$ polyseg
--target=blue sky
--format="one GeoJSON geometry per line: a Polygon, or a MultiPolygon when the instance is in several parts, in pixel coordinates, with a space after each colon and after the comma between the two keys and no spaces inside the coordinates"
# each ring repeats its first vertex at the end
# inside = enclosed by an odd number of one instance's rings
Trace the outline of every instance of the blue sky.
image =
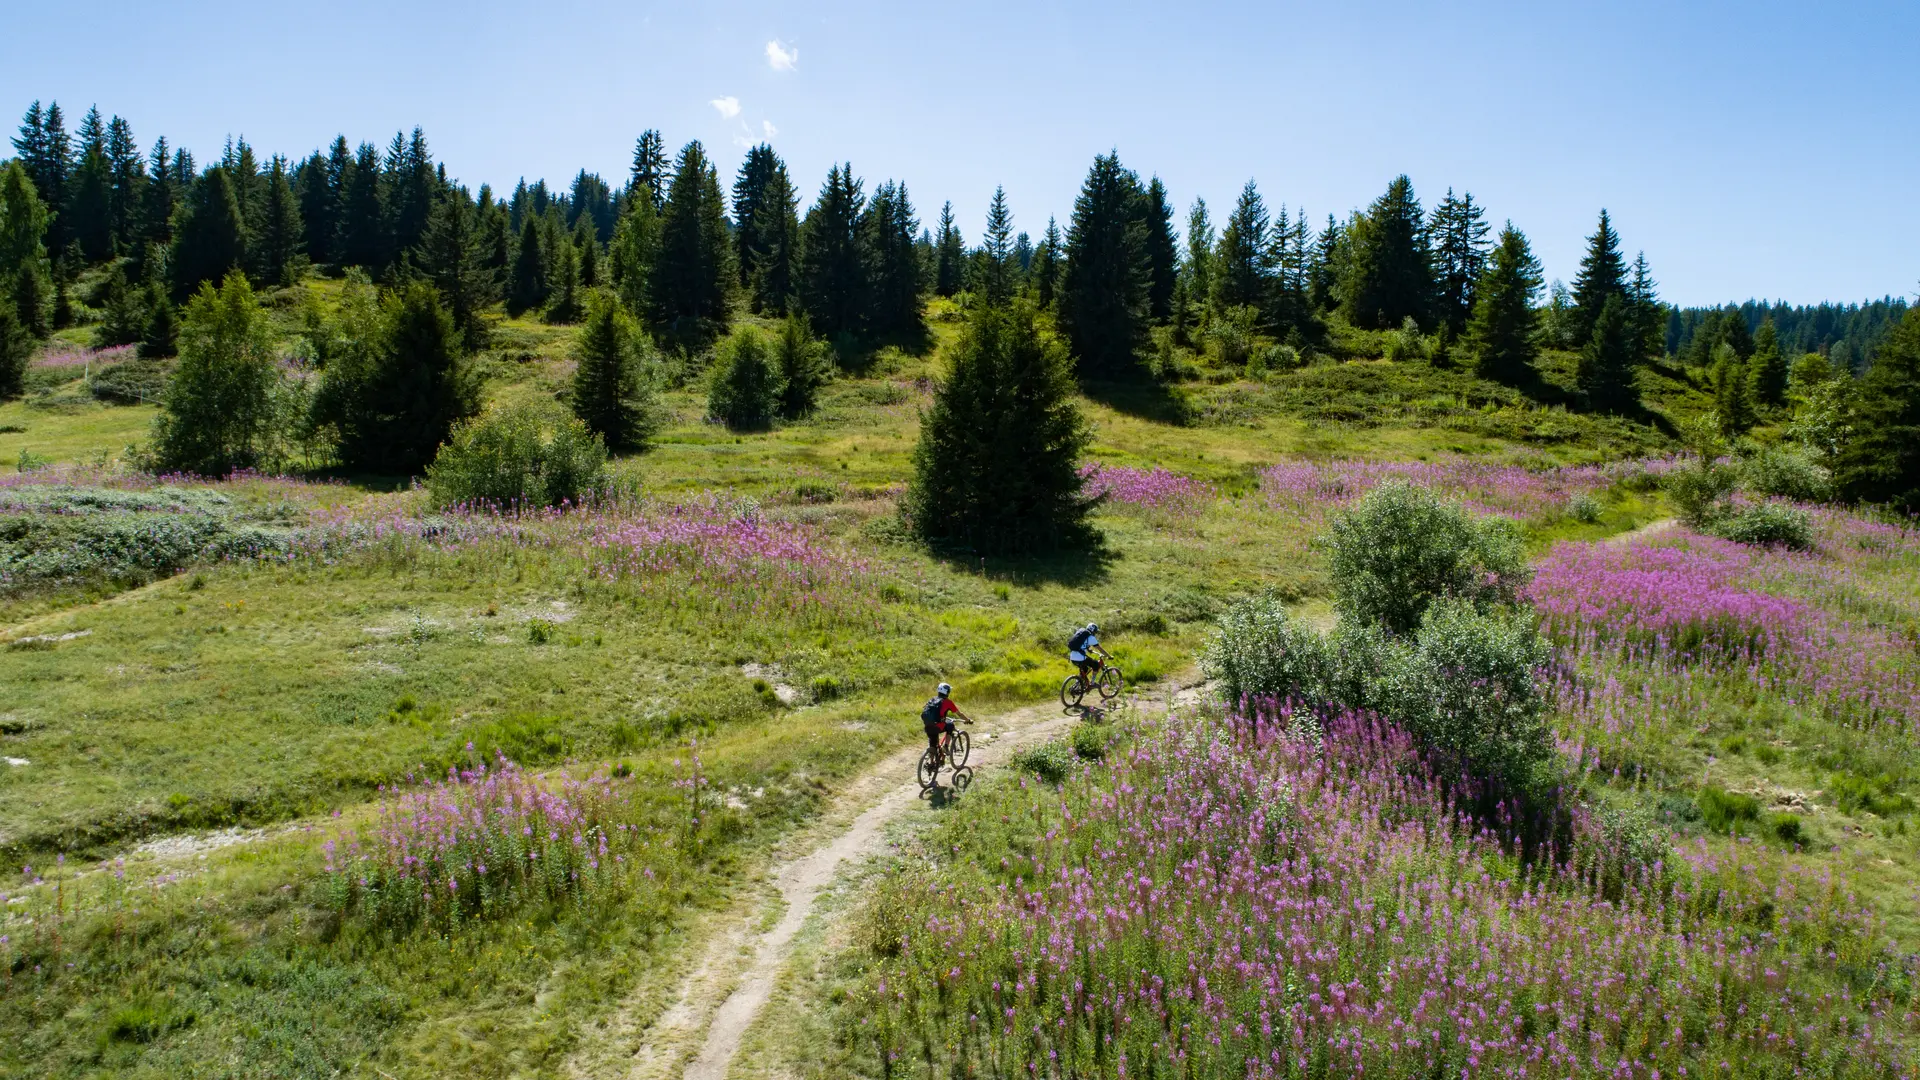
{"type": "Polygon", "coordinates": [[[143,144],[162,133],[206,160],[232,132],[264,151],[301,155],[339,134],[381,143],[419,123],[455,177],[509,187],[519,175],[564,183],[582,166],[618,181],[640,130],[659,127],[672,147],[699,137],[730,174],[748,141],[769,137],[810,197],[835,161],[849,160],[868,183],[902,178],[927,222],[949,198],[973,240],[996,182],[1005,185],[1019,226],[1038,235],[1051,213],[1065,220],[1091,157],[1112,147],[1138,172],[1162,176],[1181,210],[1200,195],[1222,216],[1249,177],[1273,203],[1344,215],[1405,171],[1429,207],[1452,185],[1526,230],[1552,277],[1571,278],[1599,207],[1608,207],[1629,251],[1645,249],[1667,300],[1692,305],[1761,296],[1799,303],[1920,291],[1920,62],[1920,3],[1311,4],[973,3],[475,3],[455,5],[349,0],[326,4],[104,2],[74,8],[41,2],[11,13],[0,49],[0,111],[57,98],[74,123],[90,103],[128,118],[143,144]]]}

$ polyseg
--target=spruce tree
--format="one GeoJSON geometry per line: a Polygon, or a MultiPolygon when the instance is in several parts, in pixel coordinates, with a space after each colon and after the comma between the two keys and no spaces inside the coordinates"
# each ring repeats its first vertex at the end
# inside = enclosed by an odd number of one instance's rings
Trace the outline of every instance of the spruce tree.
{"type": "Polygon", "coordinates": [[[1422,327],[1430,325],[1434,286],[1432,261],[1424,214],[1407,176],[1396,177],[1385,193],[1347,228],[1349,251],[1341,288],[1349,322],[1366,329],[1398,329],[1409,317],[1422,327]]]}
{"type": "Polygon", "coordinates": [[[1920,306],[1913,306],[1887,336],[1859,384],[1853,438],[1841,447],[1835,466],[1835,481],[1843,495],[1850,499],[1885,504],[1910,514],[1920,510],[1920,306]]]}
{"type": "Polygon", "coordinates": [[[769,347],[762,333],[750,327],[742,327],[721,343],[717,351],[716,369],[709,390],[708,406],[710,415],[734,431],[762,431],[771,427],[779,405],[779,387],[769,347]]]}
{"type": "Polygon", "coordinates": [[[889,181],[879,186],[863,214],[860,227],[861,260],[867,274],[865,294],[868,302],[862,315],[862,332],[872,340],[916,341],[924,336],[922,264],[914,241],[918,227],[905,184],[889,181]]]}
{"type": "Polygon", "coordinates": [[[1155,324],[1164,324],[1170,320],[1172,313],[1172,297],[1178,270],[1177,243],[1172,225],[1173,211],[1164,183],[1156,175],[1148,183],[1141,206],[1142,210],[1147,270],[1147,304],[1149,317],[1155,324]]]}
{"type": "Polygon", "coordinates": [[[1205,303],[1212,294],[1214,257],[1217,244],[1217,236],[1204,198],[1196,198],[1188,214],[1186,230],[1187,255],[1183,269],[1188,277],[1190,294],[1198,303],[1205,303]]]}
{"type": "Polygon", "coordinates": [[[651,210],[658,212],[664,204],[669,163],[664,152],[664,143],[659,131],[648,129],[637,139],[632,162],[628,191],[630,200],[645,194],[651,210]]]}
{"type": "Polygon", "coordinates": [[[772,211],[762,203],[766,190],[775,172],[783,167],[770,144],[762,143],[749,149],[736,176],[732,190],[736,269],[738,274],[738,286],[751,296],[751,274],[762,253],[763,214],[772,211]]]}
{"type": "Polygon", "coordinates": [[[1042,310],[1050,310],[1055,302],[1060,277],[1062,252],[1062,237],[1054,219],[1050,216],[1046,232],[1037,248],[1029,276],[1034,288],[1034,294],[1038,307],[1042,310]]]}
{"type": "Polygon", "coordinates": [[[377,151],[372,144],[363,142],[359,147],[351,167],[343,181],[339,227],[335,250],[340,265],[360,267],[376,273],[388,264],[389,248],[385,185],[377,151]]]}
{"type": "Polygon", "coordinates": [[[563,239],[554,250],[556,256],[552,265],[552,287],[550,301],[543,319],[550,324],[571,324],[579,321],[582,316],[585,290],[582,280],[579,249],[569,240],[563,239]]]}
{"type": "Polygon", "coordinates": [[[129,122],[115,115],[109,123],[106,147],[106,155],[111,181],[111,226],[113,250],[122,253],[139,251],[142,241],[140,234],[140,208],[146,176],[144,163],[129,122]]]}
{"type": "MultiPolygon", "coordinates": [[[[915,474],[907,498],[908,520],[919,535],[932,546],[990,554],[1034,554],[1087,545],[1095,538],[1087,520],[1094,501],[1085,495],[1078,461],[1092,437],[1073,400],[1074,388],[1067,357],[1059,346],[1039,332],[1032,307],[1019,303],[976,310],[952,350],[950,367],[923,416],[914,457],[915,474]]],[[[1117,178],[1110,175],[1098,183],[1109,185],[1117,178]]]]}
{"type": "Polygon", "coordinates": [[[47,274],[31,265],[23,265],[16,271],[12,283],[11,308],[24,330],[35,338],[44,339],[50,336],[53,329],[50,317],[48,299],[49,287],[47,274]]]}
{"type": "Polygon", "coordinates": [[[37,99],[25,114],[19,135],[12,139],[18,159],[34,186],[39,203],[46,210],[48,221],[44,243],[50,252],[64,250],[68,237],[64,217],[74,163],[72,146],[57,101],[43,111],[37,99]]]}
{"type": "MultiPolygon", "coordinates": [[[[114,255],[112,211],[112,175],[103,147],[90,147],[84,154],[74,175],[68,214],[72,239],[78,242],[82,254],[88,263],[97,263],[114,255]]],[[[94,120],[98,118],[97,111],[89,114],[94,120]]]]}
{"type": "Polygon", "coordinates": [[[150,155],[148,179],[143,188],[140,221],[141,245],[134,250],[146,272],[146,255],[149,250],[170,248],[173,238],[173,218],[180,204],[181,186],[174,174],[173,159],[165,137],[157,139],[150,155]]]}
{"type": "Polygon", "coordinates": [[[936,294],[945,297],[951,297],[963,288],[966,256],[964,241],[953,217],[951,202],[943,204],[935,241],[936,266],[934,276],[936,294]]]}
{"type": "Polygon", "coordinates": [[[176,356],[178,349],[178,325],[174,306],[157,281],[146,285],[143,306],[148,314],[138,349],[138,356],[144,359],[161,359],[176,356]]]}
{"type": "Polygon", "coordinates": [[[775,348],[775,368],[779,388],[779,413],[783,419],[798,420],[810,414],[816,409],[819,391],[831,377],[832,368],[824,345],[813,336],[804,315],[795,314],[784,319],[779,340],[775,348]]]}
{"type": "Polygon", "coordinates": [[[0,302],[0,401],[20,396],[24,388],[24,377],[36,344],[34,338],[21,323],[12,305],[0,302]]]}
{"type": "Polygon", "coordinates": [[[583,288],[591,289],[603,283],[599,242],[589,220],[583,217],[574,235],[574,246],[579,255],[579,269],[580,281],[583,288]]]}
{"type": "Polygon", "coordinates": [[[1485,219],[1483,208],[1475,203],[1470,192],[1457,199],[1450,188],[1432,215],[1431,231],[1434,241],[1437,318],[1454,336],[1464,333],[1474,309],[1474,290],[1483,274],[1487,262],[1489,226],[1485,219]]]}
{"type": "MultiPolygon", "coordinates": [[[[266,462],[273,446],[274,393],[278,380],[277,357],[271,328],[243,273],[230,272],[217,290],[211,283],[202,283],[187,306],[180,329],[180,360],[168,383],[154,430],[154,454],[159,468],[216,477],[266,462]]],[[[212,175],[224,175],[223,169],[214,169],[212,175]]]]}
{"type": "Polygon", "coordinates": [[[1722,328],[1721,341],[1731,347],[1739,359],[1743,362],[1750,358],[1755,350],[1755,341],[1745,313],[1739,309],[1730,305],[1727,309],[1721,324],[1722,328]]]}
{"type": "Polygon", "coordinates": [[[1573,286],[1573,310],[1571,330],[1577,341],[1589,341],[1607,299],[1614,296],[1627,296],[1627,268],[1619,246],[1619,237],[1611,225],[1608,212],[1602,208],[1596,230],[1588,239],[1588,246],[1573,286]]]}
{"type": "Polygon", "coordinates": [[[1591,406],[1598,411],[1621,413],[1632,411],[1640,405],[1635,378],[1635,348],[1632,316],[1624,294],[1615,294],[1608,297],[1580,355],[1576,371],[1577,386],[1586,394],[1591,406]]]}
{"type": "Polygon", "coordinates": [[[1773,319],[1769,317],[1763,323],[1755,339],[1755,351],[1748,365],[1751,383],[1750,388],[1751,396],[1758,405],[1769,407],[1785,405],[1789,371],[1788,364],[1779,346],[1778,333],[1773,319]]]}
{"type": "Polygon", "coordinates": [[[1340,305],[1339,285],[1346,273],[1348,248],[1345,229],[1330,213],[1325,227],[1317,236],[1309,277],[1309,303],[1316,312],[1330,312],[1340,305]]]}
{"type": "Polygon", "coordinates": [[[233,272],[245,267],[247,250],[246,228],[239,201],[227,168],[219,166],[210,169],[194,185],[185,210],[179,222],[169,262],[173,297],[181,303],[194,296],[203,284],[224,280],[233,272]]]}
{"type": "Polygon", "coordinates": [[[616,211],[611,190],[606,182],[597,174],[582,169],[577,175],[572,186],[568,206],[567,225],[577,231],[584,220],[596,243],[603,243],[610,240],[615,223],[616,211]]]}
{"type": "Polygon", "coordinates": [[[334,335],[341,343],[327,358],[324,378],[314,403],[314,418],[338,431],[340,459],[352,469],[388,475],[418,475],[457,422],[477,412],[479,386],[462,355],[459,332],[433,285],[417,278],[393,290],[376,305],[364,287],[351,287],[338,318],[334,335]]]}
{"type": "Polygon", "coordinates": [[[463,347],[470,353],[485,347],[488,331],[480,313],[499,296],[499,280],[489,263],[489,253],[476,226],[477,212],[464,188],[454,188],[438,200],[421,241],[416,266],[440,292],[462,338],[463,347]]]}
{"type": "Polygon", "coordinates": [[[344,185],[354,166],[352,151],[344,136],[337,136],[325,155],[315,152],[300,169],[297,181],[307,252],[314,264],[331,265],[337,261],[335,246],[343,208],[344,185]]]}
{"type": "Polygon", "coordinates": [[[1756,420],[1746,367],[1728,346],[1722,343],[1712,374],[1716,410],[1721,437],[1731,440],[1745,434],[1754,426],[1756,420]]]}
{"type": "Polygon", "coordinates": [[[397,261],[403,253],[412,252],[424,235],[440,188],[423,130],[416,126],[407,139],[396,133],[388,155],[387,173],[388,210],[391,221],[391,247],[388,253],[390,261],[397,261]]]}
{"type": "Polygon", "coordinates": [[[974,290],[987,305],[998,305],[1011,302],[1014,294],[1015,270],[1011,238],[1012,230],[1012,215],[1007,205],[1003,186],[997,186],[990,205],[981,249],[978,282],[974,290]]]}
{"type": "Polygon", "coordinates": [[[254,273],[262,283],[275,286],[292,285],[296,279],[305,229],[299,215],[298,202],[288,176],[285,157],[275,155],[270,164],[261,233],[257,244],[253,246],[254,273]]]}
{"type": "Polygon", "coordinates": [[[1643,251],[1636,255],[1627,291],[1634,315],[1637,358],[1643,363],[1658,359],[1666,353],[1665,330],[1667,320],[1666,311],[1657,294],[1657,285],[1652,276],[1643,251]]]}
{"type": "Polygon", "coordinates": [[[726,330],[734,276],[730,240],[717,173],[698,140],[683,147],[661,215],[659,243],[649,275],[649,321],[664,331],[684,339],[706,341],[726,330]]]}
{"type": "Polygon", "coordinates": [[[741,287],[746,290],[752,311],[769,314],[784,314],[792,294],[798,241],[797,198],[785,165],[769,145],[763,144],[750,150],[733,187],[737,270],[741,287]]]}
{"type": "Polygon", "coordinates": [[[520,234],[507,293],[507,307],[510,314],[516,317],[528,311],[544,307],[550,294],[549,270],[537,220],[530,216],[525,221],[520,234]]]}
{"type": "Polygon", "coordinates": [[[659,222],[650,198],[629,198],[627,209],[616,225],[614,238],[609,249],[609,269],[614,288],[628,311],[638,317],[647,311],[647,282],[658,248],[659,222]]]}
{"type": "Polygon", "coordinates": [[[1255,183],[1250,179],[1243,189],[1222,231],[1211,260],[1212,304],[1216,312],[1224,313],[1234,308],[1250,307],[1264,316],[1267,309],[1273,274],[1269,247],[1270,216],[1255,183]]]}
{"type": "Polygon", "coordinates": [[[1534,366],[1537,355],[1537,317],[1533,304],[1542,287],[1542,269],[1523,233],[1507,222],[1475,288],[1475,309],[1465,337],[1481,376],[1514,385],[1525,385],[1537,378],[1534,366]]]}
{"type": "Polygon", "coordinates": [[[646,360],[650,346],[632,315],[609,292],[597,291],[588,298],[586,319],[577,341],[577,364],[572,386],[572,407],[575,415],[613,451],[638,450],[644,446],[656,427],[656,410],[646,360]]]}
{"type": "Polygon", "coordinates": [[[100,300],[101,316],[94,329],[93,342],[95,348],[103,349],[135,344],[143,338],[149,313],[144,308],[145,291],[129,285],[122,266],[116,264],[108,272],[100,300]]]}
{"type": "Polygon", "coordinates": [[[1144,232],[1135,209],[1142,190],[1136,175],[1122,166],[1115,151],[1096,158],[1076,200],[1065,244],[1066,260],[1058,301],[1058,319],[1083,377],[1116,377],[1134,372],[1147,329],[1147,272],[1144,232]]]}
{"type": "Polygon", "coordinates": [[[829,340],[839,335],[858,335],[862,329],[867,278],[859,229],[865,205],[861,182],[852,176],[850,164],[834,167],[802,224],[799,296],[813,327],[829,340]]]}

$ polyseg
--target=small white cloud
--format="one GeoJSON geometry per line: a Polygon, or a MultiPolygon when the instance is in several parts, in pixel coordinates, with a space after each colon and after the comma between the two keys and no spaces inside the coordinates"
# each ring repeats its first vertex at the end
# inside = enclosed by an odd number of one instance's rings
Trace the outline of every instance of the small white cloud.
{"type": "Polygon", "coordinates": [[[741,105],[737,97],[727,96],[711,100],[710,104],[717,110],[723,119],[733,119],[741,113],[741,105]]]}
{"type": "Polygon", "coordinates": [[[763,120],[762,125],[764,137],[770,139],[776,136],[778,132],[776,126],[769,121],[763,120]]]}
{"type": "Polygon", "coordinates": [[[787,47],[777,39],[768,41],[765,47],[765,54],[771,69],[778,71],[792,71],[797,67],[798,57],[797,47],[787,47]]]}

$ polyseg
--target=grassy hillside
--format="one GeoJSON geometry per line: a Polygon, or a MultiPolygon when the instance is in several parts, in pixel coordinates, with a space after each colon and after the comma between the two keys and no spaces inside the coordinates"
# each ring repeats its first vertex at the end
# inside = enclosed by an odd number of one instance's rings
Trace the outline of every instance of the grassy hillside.
{"type": "MultiPolygon", "coordinates": [[[[1844,910],[1845,964],[1894,972],[1919,933],[1906,901],[1920,878],[1920,837],[1910,835],[1912,640],[1920,636],[1920,542],[1905,528],[1830,514],[1814,554],[1753,553],[1681,530],[1601,543],[1669,516],[1652,467],[1621,462],[1670,453],[1669,421],[1704,409],[1704,396],[1680,369],[1647,372],[1649,415],[1634,421],[1586,416],[1560,405],[1571,358],[1555,354],[1534,397],[1422,362],[1327,359],[1260,378],[1203,364],[1173,388],[1088,386],[1100,552],[1019,564],[934,558],[905,537],[896,512],[919,417],[959,313],[937,302],[926,355],[886,351],[830,386],[816,417],[763,434],[736,435],[704,421],[698,370],[665,396],[674,418],[647,452],[615,462],[618,495],[572,513],[507,519],[442,514],[394,481],[326,477],[163,482],[117,466],[154,415],[63,365],[36,369],[27,399],[0,406],[0,459],[31,468],[0,478],[0,755],[0,853],[21,871],[0,884],[0,1073],[27,1075],[251,1075],[554,1075],[635,988],[685,965],[701,915],[755,893],[754,875],[875,761],[922,738],[914,717],[932,682],[950,678],[966,708],[987,714],[1051,697],[1068,670],[1059,653],[1070,627],[1097,617],[1131,682],[1147,686],[1189,669],[1228,600],[1271,588],[1311,618],[1325,616],[1328,586],[1316,537],[1334,513],[1383,476],[1405,476],[1519,521],[1541,566],[1541,595],[1568,673],[1557,729],[1593,797],[1640,809],[1678,846],[1858,883],[1844,910]],[[1782,624],[1819,619],[1818,639],[1762,634],[1746,653],[1651,655],[1595,630],[1656,616],[1595,607],[1634,572],[1678,558],[1719,584],[1706,618],[1745,618],[1747,595],[1790,599],[1782,624]],[[502,756],[548,777],[545,795],[502,777],[502,756]],[[486,824],[502,805],[531,815],[524,838],[486,824]],[[419,783],[468,772],[427,797],[419,783]]],[[[793,1070],[882,1069],[871,1038],[844,1034],[895,953],[854,949],[823,960],[819,996],[791,1001],[793,1070]]],[[[555,397],[571,374],[571,329],[504,320],[482,362],[496,403],[555,397]]],[[[1029,847],[1053,810],[1007,776],[937,815],[971,845],[956,874],[1029,847]]],[[[1731,881],[1726,908],[1696,913],[1703,932],[1773,933],[1731,881]]],[[[1805,979],[1884,1003],[1910,986],[1835,973],[1804,952],[1805,979]]],[[[285,330],[335,287],[316,282],[269,299],[285,330]]],[[[1515,867],[1466,837],[1460,850],[1498,874],[1515,867]]]]}

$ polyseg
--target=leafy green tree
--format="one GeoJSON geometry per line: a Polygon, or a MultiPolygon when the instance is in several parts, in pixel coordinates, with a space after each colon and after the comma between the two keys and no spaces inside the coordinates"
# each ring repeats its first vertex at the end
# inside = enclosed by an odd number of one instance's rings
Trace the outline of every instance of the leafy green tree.
{"type": "Polygon", "coordinates": [[[1523,233],[1507,222],[1474,290],[1474,312],[1465,337],[1480,373],[1487,378],[1516,385],[1533,381],[1537,356],[1537,316],[1533,305],[1542,287],[1542,269],[1523,233]]]}
{"type": "Polygon", "coordinates": [[[1780,349],[1777,329],[1773,320],[1769,318],[1763,322],[1755,340],[1755,350],[1748,364],[1750,383],[1750,395],[1756,404],[1768,407],[1777,407],[1785,404],[1789,372],[1787,363],[1780,349]]]}
{"type": "Polygon", "coordinates": [[[783,419],[796,420],[811,414],[816,409],[819,392],[831,377],[832,369],[824,344],[814,338],[804,315],[794,314],[784,320],[775,352],[774,364],[780,389],[779,412],[783,419]]]}
{"type": "Polygon", "coordinates": [[[1213,269],[1217,238],[1215,229],[1211,222],[1208,205],[1203,198],[1196,198],[1189,211],[1186,228],[1187,252],[1183,270],[1189,281],[1189,292],[1196,301],[1203,303],[1211,296],[1213,285],[1213,269]]]}
{"type": "Polygon", "coordinates": [[[1036,250],[1029,277],[1033,285],[1036,302],[1041,311],[1051,309],[1055,302],[1061,273],[1062,245],[1063,241],[1055,220],[1050,216],[1046,232],[1036,250]]]}
{"type": "Polygon", "coordinates": [[[462,337],[463,346],[469,353],[485,347],[488,335],[481,311],[499,297],[499,283],[475,223],[478,212],[463,188],[455,188],[438,200],[419,246],[418,268],[439,290],[462,337]]]}
{"type": "Polygon", "coordinates": [[[507,294],[508,312],[516,317],[525,312],[543,307],[550,296],[550,273],[546,258],[546,252],[537,221],[529,215],[521,230],[507,294]]]}
{"type": "Polygon", "coordinates": [[[1068,359],[1059,345],[1040,334],[1032,306],[1019,302],[1006,307],[984,308],[973,314],[951,354],[951,365],[923,419],[914,458],[915,473],[907,499],[909,520],[923,540],[940,547],[959,547],[986,554],[1032,554],[1086,545],[1095,539],[1087,518],[1095,501],[1085,494],[1077,465],[1092,436],[1076,406],[1068,359]]]}
{"type": "Polygon", "coordinates": [[[1148,332],[1147,267],[1144,232],[1136,209],[1142,190],[1136,174],[1122,166],[1115,151],[1096,158],[1076,200],[1066,240],[1066,264],[1060,288],[1057,320],[1078,363],[1081,376],[1111,377],[1133,373],[1148,332]]]}
{"type": "Polygon", "coordinates": [[[1586,342],[1590,340],[1608,298],[1618,296],[1627,299],[1627,268],[1619,246],[1619,236],[1613,228],[1607,211],[1602,208],[1596,230],[1588,239],[1588,248],[1573,286],[1573,304],[1571,331],[1577,341],[1586,342]]]}
{"type": "Polygon", "coordinates": [[[18,160],[0,164],[0,293],[10,293],[14,314],[23,330],[34,337],[45,338],[50,332],[46,311],[51,269],[44,242],[50,227],[50,217],[25,166],[18,160]]]}
{"type": "Polygon", "coordinates": [[[923,266],[914,240],[918,227],[905,184],[891,181],[881,184],[867,206],[860,225],[861,259],[867,274],[866,296],[868,301],[862,320],[863,331],[873,339],[917,339],[924,336],[923,303],[923,266]]]}
{"type": "Polygon", "coordinates": [[[1576,370],[1576,380],[1592,407],[1599,411],[1619,413],[1631,411],[1639,405],[1638,391],[1635,379],[1636,357],[1631,313],[1625,295],[1617,293],[1608,297],[1590,337],[1580,355],[1576,370]]]}
{"type": "Polygon", "coordinates": [[[195,295],[202,284],[222,280],[245,266],[248,240],[240,203],[227,168],[217,166],[209,169],[194,185],[177,229],[169,264],[174,299],[183,301],[195,295]]]}
{"type": "Polygon", "coordinates": [[[683,337],[704,341],[726,330],[734,275],[729,234],[718,177],[701,144],[695,140],[683,148],[661,215],[659,246],[649,276],[650,321],[657,327],[683,337]]]}
{"type": "Polygon", "coordinates": [[[709,389],[709,414],[735,431],[758,431],[770,428],[780,403],[780,387],[764,335],[752,328],[742,326],[723,342],[718,351],[718,364],[709,389]]]}
{"type": "Polygon", "coordinates": [[[1273,269],[1269,257],[1269,214],[1255,183],[1250,179],[1244,187],[1226,224],[1211,258],[1212,304],[1217,312],[1246,306],[1265,313],[1268,307],[1273,281],[1273,269]]]}
{"type": "Polygon", "coordinates": [[[350,468],[389,475],[416,475],[429,463],[455,423],[477,412],[479,386],[470,367],[464,362],[459,331],[433,285],[417,278],[397,288],[376,304],[364,286],[351,287],[322,354],[325,376],[314,402],[314,421],[337,432],[339,456],[350,468]]]}
{"type": "Polygon", "coordinates": [[[390,261],[386,184],[377,149],[370,143],[362,142],[358,148],[352,166],[343,179],[339,228],[335,249],[340,265],[360,267],[376,273],[390,261]]]}
{"type": "MultiPolygon", "coordinates": [[[[180,359],[164,395],[154,430],[154,457],[159,468],[219,477],[266,461],[273,443],[274,396],[279,377],[272,331],[243,273],[230,271],[218,289],[203,282],[186,307],[180,330],[180,359]]],[[[214,169],[212,175],[224,176],[224,170],[214,169]]]]}
{"type": "Polygon", "coordinates": [[[1369,329],[1399,329],[1409,317],[1422,327],[1430,325],[1434,286],[1432,261],[1424,214],[1409,179],[1403,175],[1391,182],[1386,192],[1371,204],[1367,212],[1354,218],[1346,230],[1349,249],[1341,290],[1350,324],[1369,329]]]}
{"type": "Polygon", "coordinates": [[[650,346],[634,318],[609,292],[597,291],[588,298],[586,319],[577,343],[577,364],[572,387],[572,406],[575,415],[612,450],[621,451],[643,448],[655,429],[657,408],[647,370],[650,346]]]}
{"type": "Polygon", "coordinates": [[[647,310],[648,276],[656,257],[659,235],[659,220],[651,198],[629,198],[627,208],[616,224],[614,237],[609,247],[609,274],[614,289],[629,312],[641,317],[647,310]]]}
{"type": "Polygon", "coordinates": [[[865,206],[861,180],[852,176],[850,164],[834,167],[803,222],[800,270],[800,299],[814,329],[828,337],[861,333],[865,309],[866,270],[859,228],[865,206]]]}
{"type": "MultiPolygon", "coordinates": [[[[1846,498],[1888,504],[1910,513],[1920,509],[1920,306],[1908,308],[1901,321],[1889,334],[1859,384],[1852,419],[1854,438],[1841,447],[1835,463],[1835,482],[1846,498]]],[[[1846,385],[1841,379],[1833,379],[1827,385],[1846,385]]]]}
{"type": "Polygon", "coordinates": [[[996,305],[1008,303],[1013,299],[1018,271],[1012,245],[1013,220],[1002,185],[997,187],[989,207],[978,267],[978,281],[974,288],[985,304],[996,305]]]}
{"type": "Polygon", "coordinates": [[[296,279],[305,229],[299,215],[298,201],[289,179],[285,158],[277,155],[270,162],[261,232],[258,243],[252,246],[255,276],[265,284],[279,286],[291,285],[296,279]]]}
{"type": "Polygon", "coordinates": [[[1450,187],[1442,201],[1433,213],[1430,232],[1434,239],[1434,256],[1438,321],[1456,336],[1465,332],[1475,306],[1475,291],[1487,264],[1489,247],[1487,239],[1490,229],[1481,206],[1475,204],[1469,191],[1457,200],[1450,187]]]}
{"type": "Polygon", "coordinates": [[[1173,292],[1178,274],[1178,246],[1173,227],[1173,209],[1164,183],[1155,175],[1147,185],[1141,207],[1144,233],[1147,285],[1147,305],[1149,318],[1156,324],[1163,324],[1171,320],[1173,292]]]}

